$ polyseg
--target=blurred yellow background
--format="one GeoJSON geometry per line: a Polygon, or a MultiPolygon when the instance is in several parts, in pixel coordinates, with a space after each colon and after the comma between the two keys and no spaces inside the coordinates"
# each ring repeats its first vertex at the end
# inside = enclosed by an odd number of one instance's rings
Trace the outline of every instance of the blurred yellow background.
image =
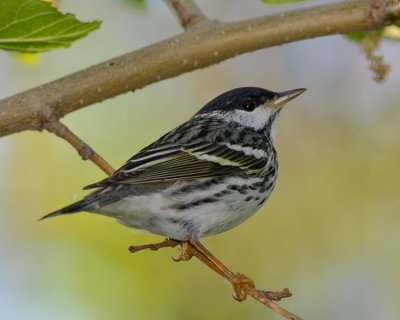
{"type": "MultiPolygon", "coordinates": [[[[280,161],[280,170],[277,187],[264,208],[248,221],[231,231],[205,240],[205,244],[230,267],[252,277],[259,288],[273,290],[289,287],[295,295],[280,304],[306,319],[398,319],[400,312],[400,178],[400,92],[400,43],[385,41],[380,51],[393,69],[384,85],[374,83],[366,61],[358,47],[340,35],[300,42],[243,55],[214,66],[164,81],[68,115],[62,121],[116,167],[142,148],[187,119],[213,97],[227,90],[241,86],[258,86],[279,91],[305,86],[309,91],[291,103],[281,116],[276,145],[280,161]]],[[[66,216],[37,223],[38,218],[81,197],[81,187],[103,178],[104,174],[89,162],[83,162],[67,143],[45,132],[25,132],[0,139],[0,319],[97,319],[282,319],[252,299],[239,304],[232,299],[230,286],[195,259],[175,264],[169,257],[178,255],[175,249],[129,254],[127,246],[158,241],[162,238],[133,231],[101,216],[86,214],[66,216]]],[[[25,64],[10,53],[0,52],[0,99],[17,93],[118,55],[164,39],[181,31],[178,23],[163,2],[152,0],[145,9],[134,8],[128,1],[64,1],[59,2],[62,10],[76,13],[81,20],[103,19],[102,28],[68,49],[42,54],[35,64],[25,64]]],[[[288,9],[284,7],[268,7],[257,1],[198,1],[209,17],[227,21],[248,18],[288,9]]],[[[308,1],[313,5],[327,1],[308,1]]]]}

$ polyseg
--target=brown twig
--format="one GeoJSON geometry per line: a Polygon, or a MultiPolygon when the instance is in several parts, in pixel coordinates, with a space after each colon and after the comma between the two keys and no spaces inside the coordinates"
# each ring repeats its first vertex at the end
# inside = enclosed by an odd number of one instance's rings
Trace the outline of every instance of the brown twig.
{"type": "Polygon", "coordinates": [[[193,0],[165,0],[170,3],[177,15],[180,21],[183,28],[186,29],[192,27],[201,21],[206,19],[203,13],[193,0]]]}
{"type": "Polygon", "coordinates": [[[83,160],[90,160],[101,169],[108,175],[111,175],[114,171],[110,164],[105,160],[98,154],[88,145],[84,142],[57,119],[54,118],[50,120],[43,122],[43,127],[48,131],[67,141],[69,143],[75,148],[83,160]]]}
{"type": "Polygon", "coordinates": [[[369,68],[374,75],[374,80],[379,83],[384,82],[390,70],[390,66],[384,62],[384,57],[376,53],[382,41],[380,34],[370,33],[363,39],[359,43],[369,62],[369,68]]]}
{"type": "Polygon", "coordinates": [[[237,297],[239,297],[244,294],[243,298],[235,298],[236,300],[241,301],[245,299],[247,295],[262,303],[287,319],[296,320],[301,320],[301,318],[297,316],[276,304],[274,301],[279,301],[292,295],[288,289],[286,288],[281,291],[265,291],[256,289],[251,281],[246,277],[238,273],[234,273],[224,265],[200,243],[194,243],[187,241],[178,241],[170,239],[166,239],[160,243],[128,247],[132,254],[145,249],[156,250],[167,247],[175,247],[179,245],[181,248],[181,255],[186,258],[180,259],[174,259],[175,261],[186,260],[190,259],[191,255],[195,257],[231,283],[235,290],[237,297]],[[245,281],[241,281],[242,276],[245,281]]]}
{"type": "Polygon", "coordinates": [[[231,23],[206,22],[197,25],[189,31],[149,46],[80,71],[49,83],[0,101],[0,137],[25,130],[36,130],[41,128],[41,113],[50,104],[60,118],[69,113],[92,104],[145,86],[163,79],[174,77],[190,71],[212,65],[243,53],[305,39],[335,34],[346,34],[353,31],[375,30],[400,19],[400,11],[390,6],[386,8],[386,15],[380,20],[372,19],[367,15],[370,10],[370,1],[353,0],[340,3],[302,9],[286,13],[262,17],[231,23]]]}

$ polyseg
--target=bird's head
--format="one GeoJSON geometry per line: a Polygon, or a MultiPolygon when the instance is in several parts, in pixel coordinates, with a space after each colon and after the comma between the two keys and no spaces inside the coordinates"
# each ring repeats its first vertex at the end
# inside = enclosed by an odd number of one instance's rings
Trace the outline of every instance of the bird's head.
{"type": "Polygon", "coordinates": [[[257,131],[264,131],[273,138],[274,130],[277,118],[284,105],[307,90],[302,88],[281,92],[275,92],[261,88],[255,87],[242,87],[231,90],[220,95],[204,106],[194,117],[214,117],[223,119],[228,122],[234,122],[246,127],[250,127],[257,131]]]}

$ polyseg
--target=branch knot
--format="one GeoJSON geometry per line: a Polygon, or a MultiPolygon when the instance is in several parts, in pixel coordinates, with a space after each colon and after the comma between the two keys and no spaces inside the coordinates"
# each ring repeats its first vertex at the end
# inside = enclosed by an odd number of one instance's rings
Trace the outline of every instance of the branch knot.
{"type": "MultiPolygon", "coordinates": [[[[390,4],[390,0],[372,0],[368,11],[367,14],[367,19],[374,25],[378,27],[381,27],[383,21],[387,21],[387,11],[388,7],[390,4]]],[[[386,23],[389,24],[389,22],[386,23]]]]}

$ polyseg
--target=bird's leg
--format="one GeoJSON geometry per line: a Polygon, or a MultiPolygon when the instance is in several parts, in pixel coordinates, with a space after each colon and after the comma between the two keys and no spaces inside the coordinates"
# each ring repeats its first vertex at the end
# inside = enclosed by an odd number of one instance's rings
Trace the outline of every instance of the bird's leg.
{"type": "Polygon", "coordinates": [[[200,259],[198,253],[190,252],[211,268],[215,271],[221,275],[231,283],[235,292],[234,298],[239,301],[242,301],[246,299],[247,295],[243,290],[243,286],[249,286],[254,288],[254,284],[253,280],[246,276],[240,273],[234,273],[229,269],[218,259],[202,244],[198,241],[191,240],[190,243],[191,247],[201,255],[203,259],[200,259]],[[204,261],[207,260],[207,262],[204,261]]]}

